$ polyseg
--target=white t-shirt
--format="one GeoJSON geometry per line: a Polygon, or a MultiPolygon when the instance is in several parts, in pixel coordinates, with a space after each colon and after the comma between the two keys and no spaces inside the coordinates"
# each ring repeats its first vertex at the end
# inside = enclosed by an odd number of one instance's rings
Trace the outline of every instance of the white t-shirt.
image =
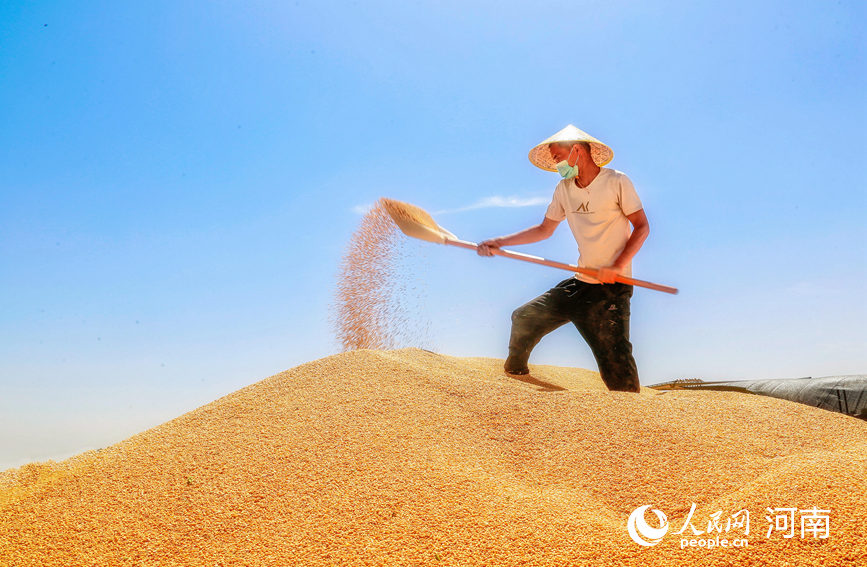
{"type": "MultiPolygon", "coordinates": [[[[547,210],[546,217],[558,222],[566,219],[578,245],[579,252],[578,267],[598,268],[612,265],[624,248],[632,230],[627,216],[642,209],[642,204],[630,179],[623,172],[602,167],[595,179],[585,188],[578,187],[574,179],[562,180],[556,185],[552,201],[547,210]]],[[[576,273],[576,278],[589,283],[600,283],[594,278],[576,273]]],[[[624,275],[631,276],[631,263],[625,267],[624,275]]]]}

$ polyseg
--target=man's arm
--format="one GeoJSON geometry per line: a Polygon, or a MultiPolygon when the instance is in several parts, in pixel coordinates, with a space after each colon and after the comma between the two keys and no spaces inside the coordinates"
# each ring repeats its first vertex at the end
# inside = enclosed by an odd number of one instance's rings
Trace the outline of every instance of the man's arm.
{"type": "Polygon", "coordinates": [[[561,221],[556,221],[551,219],[546,216],[540,224],[531,227],[513,234],[486,240],[480,243],[477,250],[478,254],[484,256],[493,256],[492,248],[498,248],[506,246],[532,243],[546,239],[551,236],[561,221]]]}
{"type": "Polygon", "coordinates": [[[647,218],[643,209],[641,209],[627,216],[633,227],[633,231],[623,250],[612,266],[599,268],[597,279],[603,283],[615,283],[615,276],[621,274],[623,270],[629,263],[637,253],[646,239],[649,233],[649,226],[647,218]]]}

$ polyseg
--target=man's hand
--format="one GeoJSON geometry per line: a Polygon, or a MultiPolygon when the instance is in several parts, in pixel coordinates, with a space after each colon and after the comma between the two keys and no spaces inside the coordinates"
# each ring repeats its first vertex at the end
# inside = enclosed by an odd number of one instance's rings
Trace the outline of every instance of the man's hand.
{"type": "Polygon", "coordinates": [[[500,247],[499,239],[493,238],[484,241],[478,244],[477,254],[481,256],[494,256],[492,249],[499,249],[500,247]]]}
{"type": "Polygon", "coordinates": [[[616,283],[616,276],[622,275],[623,268],[622,268],[615,265],[611,266],[598,268],[596,279],[603,283],[616,283]]]}
{"type": "Polygon", "coordinates": [[[560,221],[556,221],[551,219],[546,216],[540,224],[532,226],[516,233],[491,239],[486,240],[478,244],[477,253],[481,256],[494,256],[493,251],[505,245],[509,246],[516,245],[534,243],[545,239],[551,236],[556,228],[560,221]]]}

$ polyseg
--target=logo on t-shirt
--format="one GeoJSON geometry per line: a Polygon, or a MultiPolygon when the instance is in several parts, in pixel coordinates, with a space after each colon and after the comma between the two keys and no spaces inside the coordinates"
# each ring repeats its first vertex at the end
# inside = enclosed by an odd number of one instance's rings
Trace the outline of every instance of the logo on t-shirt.
{"type": "Polygon", "coordinates": [[[577,209],[572,212],[579,213],[590,213],[589,206],[590,202],[588,202],[580,204],[577,209]]]}

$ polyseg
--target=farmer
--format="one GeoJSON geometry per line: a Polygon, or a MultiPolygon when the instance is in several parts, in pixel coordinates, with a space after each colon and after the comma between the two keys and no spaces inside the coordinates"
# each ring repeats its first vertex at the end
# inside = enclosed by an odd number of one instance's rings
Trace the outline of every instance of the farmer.
{"type": "Polygon", "coordinates": [[[569,322],[575,325],[590,347],[597,362],[602,379],[609,390],[639,392],[639,381],[629,336],[630,299],[634,287],[616,281],[618,276],[631,276],[631,261],[647,238],[649,227],[642,205],[629,178],[621,172],[603,167],[613,159],[613,152],[607,145],[572,125],[567,126],[529,151],[529,160],[540,169],[559,172],[563,178],[556,186],[552,200],[541,223],[516,233],[487,240],[479,243],[478,254],[485,256],[493,255],[491,249],[540,241],[551,236],[561,221],[566,219],[578,245],[579,253],[578,266],[598,269],[596,278],[578,273],[513,311],[509,353],[504,366],[506,373],[517,375],[527,374],[529,354],[543,336],[569,322]]]}

